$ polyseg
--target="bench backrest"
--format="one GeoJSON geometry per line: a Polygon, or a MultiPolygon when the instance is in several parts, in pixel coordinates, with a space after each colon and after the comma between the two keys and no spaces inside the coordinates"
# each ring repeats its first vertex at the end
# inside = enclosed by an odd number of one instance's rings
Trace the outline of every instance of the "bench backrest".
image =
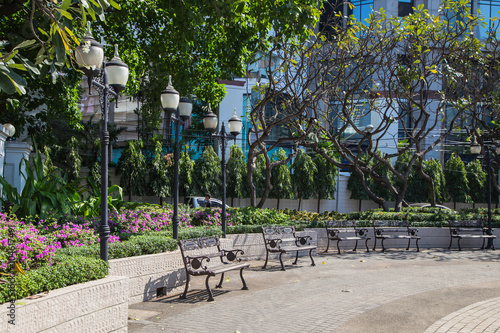
{"type": "Polygon", "coordinates": [[[448,221],[450,229],[451,228],[477,228],[481,229],[484,228],[484,222],[481,220],[451,220],[449,221],[448,221]]]}
{"type": "Polygon", "coordinates": [[[296,231],[294,226],[273,226],[269,227],[263,226],[262,228],[262,232],[264,239],[270,240],[275,239],[291,239],[295,240],[295,235],[296,231]]]}
{"type": "Polygon", "coordinates": [[[405,220],[374,220],[373,223],[373,227],[376,228],[396,228],[407,229],[409,226],[409,222],[405,220]]]}
{"type": "MultiPolygon", "coordinates": [[[[218,236],[211,236],[207,237],[193,239],[179,240],[178,243],[183,259],[184,264],[187,270],[196,270],[200,268],[198,261],[193,261],[189,260],[188,256],[198,256],[205,255],[209,258],[213,258],[222,257],[222,252],[220,246],[220,241],[218,236]]],[[[220,263],[222,259],[218,260],[214,260],[217,262],[212,262],[212,264],[220,263]]],[[[210,260],[206,261],[210,263],[210,260]]]]}
{"type": "Polygon", "coordinates": [[[326,229],[330,229],[332,228],[337,229],[344,228],[351,229],[355,229],[356,227],[355,221],[349,220],[334,220],[332,221],[326,221],[325,224],[326,229]]]}

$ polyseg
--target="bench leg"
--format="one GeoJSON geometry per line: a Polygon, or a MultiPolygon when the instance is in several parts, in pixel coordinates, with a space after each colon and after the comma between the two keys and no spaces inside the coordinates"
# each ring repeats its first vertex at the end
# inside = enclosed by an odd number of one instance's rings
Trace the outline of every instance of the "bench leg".
{"type": "Polygon", "coordinates": [[[409,250],[410,246],[411,238],[410,240],[409,238],[408,243],[406,250],[409,250]]]}
{"type": "Polygon", "coordinates": [[[222,288],[222,285],[224,277],[224,273],[221,273],[221,277],[220,281],[218,285],[216,285],[216,288],[222,288]]]}
{"type": "Polygon", "coordinates": [[[293,265],[296,265],[298,261],[298,256],[299,252],[297,249],[296,253],[296,257],[294,263],[293,261],[293,265]]]}
{"type": "Polygon", "coordinates": [[[459,251],[461,251],[461,246],[460,242],[461,238],[458,238],[458,243],[459,251]]]}
{"type": "Polygon", "coordinates": [[[450,250],[452,245],[452,241],[453,237],[451,235],[450,239],[450,243],[448,249],[449,250],[450,250]]]}
{"type": "Polygon", "coordinates": [[[382,248],[382,252],[385,252],[385,249],[384,244],[385,238],[382,238],[381,242],[382,248]]]}
{"type": "Polygon", "coordinates": [[[377,238],[375,236],[374,243],[373,251],[376,251],[377,238]]]}
{"type": "Polygon", "coordinates": [[[353,250],[353,252],[356,252],[358,244],[358,240],[355,240],[355,246],[353,250]]]}
{"type": "Polygon", "coordinates": [[[206,279],[206,288],[209,295],[209,297],[207,301],[214,301],[213,295],[211,290],[209,286],[209,278],[212,276],[208,275],[206,279]]]}
{"type": "Polygon", "coordinates": [[[337,246],[338,254],[340,254],[341,253],[339,245],[340,240],[337,240],[337,246]]]}
{"type": "Polygon", "coordinates": [[[315,266],[315,265],[312,255],[312,250],[314,249],[310,249],[309,252],[309,254],[312,264],[310,265],[314,266],[315,266]]]}
{"type": "Polygon", "coordinates": [[[280,252],[279,258],[281,266],[281,270],[284,271],[285,271],[284,265],[282,260],[282,256],[283,252],[280,252]]]}
{"type": "Polygon", "coordinates": [[[268,261],[269,251],[266,250],[266,258],[264,266],[263,265],[262,269],[265,269],[267,265],[268,261]]]}
{"type": "Polygon", "coordinates": [[[248,290],[248,288],[244,279],[243,275],[243,271],[244,267],[243,266],[240,270],[240,277],[243,284],[242,290],[248,290]]]}
{"type": "Polygon", "coordinates": [[[327,235],[327,239],[328,243],[327,241],[327,247],[325,251],[324,250],[325,253],[328,252],[329,249],[330,239],[327,235]]]}
{"type": "Polygon", "coordinates": [[[482,241],[482,245],[480,249],[483,250],[484,248],[485,242],[485,238],[483,238],[482,241]]]}
{"type": "Polygon", "coordinates": [[[183,293],[179,298],[182,299],[186,299],[188,288],[188,287],[190,280],[190,276],[187,272],[186,274],[186,282],[185,289],[183,293]]]}
{"type": "Polygon", "coordinates": [[[416,242],[417,252],[419,252],[419,247],[418,243],[420,239],[416,239],[416,242]]]}
{"type": "Polygon", "coordinates": [[[369,252],[368,241],[370,239],[366,239],[365,242],[366,251],[369,252]]]}

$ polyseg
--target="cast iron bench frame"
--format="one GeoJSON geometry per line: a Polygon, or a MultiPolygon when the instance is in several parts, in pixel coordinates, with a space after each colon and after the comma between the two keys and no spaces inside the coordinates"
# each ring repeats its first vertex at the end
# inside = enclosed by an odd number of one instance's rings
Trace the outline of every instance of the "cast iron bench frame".
{"type": "Polygon", "coordinates": [[[336,245],[339,254],[341,253],[339,245],[340,242],[346,240],[355,240],[355,245],[353,251],[357,251],[358,241],[361,240],[365,240],[366,251],[369,252],[368,241],[372,238],[368,236],[368,229],[364,228],[356,228],[355,221],[349,221],[341,220],[339,221],[325,221],[325,227],[328,241],[326,250],[324,252],[328,252],[330,244],[330,241],[337,241],[336,245]]]}
{"type": "Polygon", "coordinates": [[[456,238],[458,243],[459,250],[462,251],[460,241],[463,239],[482,239],[482,245],[480,249],[484,249],[486,239],[491,239],[492,250],[495,250],[493,240],[496,239],[496,235],[489,234],[488,228],[484,226],[484,222],[481,220],[452,220],[448,221],[450,233],[450,243],[448,249],[451,249],[453,239],[456,238]]]}
{"type": "Polygon", "coordinates": [[[243,254],[245,253],[240,249],[226,250],[220,248],[220,240],[218,236],[205,237],[193,239],[179,240],[178,244],[181,252],[186,273],[186,285],[183,293],[180,297],[182,300],[186,298],[190,280],[190,276],[207,276],[205,281],[206,289],[209,295],[208,301],[214,301],[212,292],[209,286],[209,278],[221,273],[220,283],[216,285],[216,288],[222,288],[222,284],[224,279],[224,273],[233,270],[240,270],[240,277],[243,284],[242,290],[249,290],[243,277],[243,269],[251,265],[246,262],[240,262],[242,258],[237,258],[238,253],[243,254]],[[207,264],[214,258],[220,258],[220,264],[210,265],[207,264]],[[186,254],[196,253],[191,256],[186,254]]]}
{"type": "Polygon", "coordinates": [[[311,245],[312,237],[307,235],[305,236],[296,236],[295,226],[274,226],[268,227],[262,226],[262,233],[266,250],[266,260],[264,266],[261,268],[265,269],[268,263],[269,253],[279,253],[279,258],[281,266],[281,270],[285,271],[285,269],[282,258],[282,254],[289,252],[296,252],[296,256],[293,265],[296,265],[298,260],[299,251],[304,251],[308,250],[311,261],[311,265],[315,267],[315,264],[312,255],[312,251],[316,249],[317,245],[311,245]]]}
{"type": "Polygon", "coordinates": [[[408,240],[408,244],[406,250],[409,250],[411,239],[415,240],[416,248],[419,253],[419,248],[418,241],[422,238],[418,234],[418,229],[414,228],[411,228],[409,222],[404,220],[402,221],[398,220],[394,221],[382,220],[373,220],[374,236],[374,245],[373,250],[376,250],[377,239],[381,239],[382,252],[385,252],[384,241],[387,239],[399,239],[408,240]]]}

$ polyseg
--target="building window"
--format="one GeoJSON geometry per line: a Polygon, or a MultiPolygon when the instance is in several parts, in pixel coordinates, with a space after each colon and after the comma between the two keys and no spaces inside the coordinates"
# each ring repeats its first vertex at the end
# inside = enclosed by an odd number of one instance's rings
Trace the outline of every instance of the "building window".
{"type": "Polygon", "coordinates": [[[487,31],[491,28],[493,23],[492,19],[496,17],[500,17],[498,13],[500,10],[500,0],[479,0],[478,3],[478,9],[483,17],[485,18],[485,22],[488,22],[488,26],[484,26],[480,25],[478,27],[478,37],[481,39],[485,39],[487,36],[487,31]]]}
{"type": "Polygon", "coordinates": [[[398,16],[401,17],[407,16],[411,14],[413,14],[413,9],[414,5],[413,0],[400,0],[398,3],[398,16]]]}

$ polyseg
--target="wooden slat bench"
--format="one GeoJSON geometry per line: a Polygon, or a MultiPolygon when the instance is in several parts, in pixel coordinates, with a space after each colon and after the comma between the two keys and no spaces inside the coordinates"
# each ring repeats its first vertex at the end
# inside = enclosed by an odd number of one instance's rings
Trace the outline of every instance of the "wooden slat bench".
{"type": "Polygon", "coordinates": [[[243,277],[243,269],[251,265],[236,258],[238,253],[243,254],[243,250],[227,250],[221,249],[219,237],[215,236],[201,238],[182,240],[178,242],[181,252],[186,272],[186,284],[184,292],[180,297],[182,300],[186,298],[190,280],[190,276],[198,276],[207,275],[205,283],[206,289],[209,295],[208,301],[214,301],[212,292],[209,286],[209,278],[221,273],[221,278],[219,283],[215,288],[222,288],[222,284],[224,279],[224,273],[233,270],[240,270],[240,275],[243,286],[242,290],[249,290],[243,277]]]}
{"type": "Polygon", "coordinates": [[[356,228],[355,221],[326,221],[325,226],[327,234],[327,241],[328,239],[327,247],[325,253],[329,251],[330,241],[336,241],[337,249],[339,254],[341,253],[339,245],[340,241],[355,241],[355,245],[353,251],[356,251],[358,245],[358,241],[362,240],[366,241],[365,242],[366,251],[369,252],[368,241],[372,238],[368,236],[368,230],[363,228],[356,228]]]}
{"type": "Polygon", "coordinates": [[[408,244],[406,250],[409,250],[411,240],[415,240],[416,248],[419,253],[419,248],[418,241],[422,238],[418,234],[418,229],[414,228],[410,228],[409,221],[394,221],[374,220],[373,223],[374,233],[374,237],[375,237],[373,250],[375,251],[377,242],[377,240],[381,240],[382,252],[385,252],[384,241],[387,239],[391,239],[408,240],[408,244]]]}
{"type": "Polygon", "coordinates": [[[488,228],[484,226],[483,220],[456,220],[454,221],[449,221],[450,237],[450,243],[448,249],[451,249],[453,239],[457,239],[458,247],[461,252],[461,245],[460,241],[463,239],[482,239],[482,244],[481,249],[484,249],[485,241],[491,239],[491,246],[493,250],[495,250],[493,242],[497,235],[490,234],[488,228]]]}
{"type": "Polygon", "coordinates": [[[269,253],[279,253],[279,259],[281,264],[281,268],[284,272],[285,269],[282,258],[283,254],[292,252],[296,252],[296,257],[293,263],[295,265],[298,259],[299,251],[309,251],[309,256],[311,260],[311,265],[315,267],[315,264],[312,255],[312,251],[316,249],[317,245],[311,245],[312,237],[310,236],[297,236],[296,234],[295,227],[291,226],[278,226],[268,227],[262,226],[262,232],[266,249],[266,260],[263,269],[265,269],[268,263],[269,253]]]}

